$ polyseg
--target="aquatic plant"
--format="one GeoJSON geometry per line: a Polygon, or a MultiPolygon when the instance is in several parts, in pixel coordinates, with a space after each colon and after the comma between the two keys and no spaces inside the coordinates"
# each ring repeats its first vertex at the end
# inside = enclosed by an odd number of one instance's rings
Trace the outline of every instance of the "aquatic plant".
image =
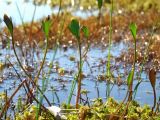
{"type": "Polygon", "coordinates": [[[126,119],[133,120],[142,119],[140,120],[153,119],[158,120],[159,118],[159,114],[155,115],[150,115],[151,110],[149,106],[148,105],[144,105],[142,108],[136,101],[132,101],[129,106],[127,110],[128,111],[126,115],[123,117],[122,115],[125,109],[125,105],[127,104],[122,104],[121,110],[115,113],[116,110],[121,103],[119,103],[115,100],[112,98],[108,98],[108,99],[104,104],[101,99],[99,99],[95,100],[90,108],[86,106],[81,106],[78,113],[76,114],[66,114],[68,120],[72,120],[84,118],[81,120],[107,120],[111,117],[109,116],[113,116],[113,118],[112,120],[126,119]]]}
{"type": "Polygon", "coordinates": [[[134,90],[134,97],[132,98],[135,98],[140,84],[142,83],[142,79],[141,76],[142,78],[142,73],[146,63],[147,63],[147,59],[149,55],[150,48],[151,42],[153,39],[153,35],[155,31],[155,27],[156,29],[155,25],[152,29],[148,44],[148,46],[146,48],[144,53],[144,57],[140,67],[139,76],[138,82],[135,87],[134,90]]]}
{"type": "Polygon", "coordinates": [[[42,22],[42,26],[46,39],[46,45],[43,59],[38,72],[37,75],[34,80],[35,82],[36,83],[37,83],[39,75],[40,75],[42,69],[46,58],[48,47],[49,36],[49,32],[51,25],[51,21],[49,17],[49,15],[47,19],[45,19],[47,20],[42,22]]]}
{"type": "Polygon", "coordinates": [[[131,101],[132,99],[133,90],[132,92],[133,83],[135,69],[136,59],[137,55],[136,48],[137,50],[136,45],[136,39],[137,31],[137,27],[135,23],[131,23],[129,26],[131,32],[134,40],[134,60],[133,65],[131,71],[130,71],[127,79],[127,83],[129,92],[128,101],[131,101]]]}
{"type": "MultiPolygon", "coordinates": [[[[51,26],[51,22],[50,18],[47,18],[45,22],[44,20],[42,23],[42,28],[44,32],[46,39],[46,46],[44,54],[44,57],[41,64],[40,68],[37,75],[35,79],[35,83],[37,83],[39,75],[40,75],[42,69],[46,58],[48,47],[49,35],[49,31],[51,26]]],[[[36,119],[38,120],[39,114],[41,107],[41,105],[43,101],[43,96],[41,93],[40,100],[40,104],[38,104],[38,109],[36,119]]],[[[43,94],[45,90],[45,86],[44,82],[45,78],[42,82],[42,92],[43,94]]]]}
{"type": "Polygon", "coordinates": [[[110,95],[111,89],[110,88],[111,76],[112,78],[111,71],[111,65],[110,67],[111,61],[111,53],[112,39],[112,34],[113,30],[112,23],[113,7],[113,0],[111,0],[110,16],[109,23],[109,41],[108,45],[109,43],[108,50],[107,62],[106,67],[106,77],[110,80],[107,80],[107,92],[106,90],[107,94],[107,99],[110,95]]]}
{"type": "MultiPolygon", "coordinates": [[[[13,32],[13,24],[11,19],[6,15],[4,15],[4,21],[11,35],[12,43],[13,50],[17,60],[21,68],[27,76],[32,84],[34,88],[35,86],[37,89],[43,96],[49,105],[51,105],[46,96],[44,94],[43,95],[41,90],[36,83],[40,74],[41,71],[43,67],[47,52],[48,46],[48,41],[46,45],[44,57],[41,65],[37,75],[34,80],[33,80],[26,70],[25,69],[22,64],[17,54],[15,47],[15,42],[13,32]]],[[[49,31],[48,29],[50,25],[50,22],[48,21],[43,23],[43,28],[45,32],[45,36],[47,37],[48,40],[49,35],[49,31]]]]}
{"type": "Polygon", "coordinates": [[[79,22],[75,19],[73,19],[69,25],[68,27],[71,33],[75,36],[77,40],[77,44],[79,53],[79,61],[78,68],[78,72],[77,76],[75,76],[73,81],[72,84],[71,91],[68,99],[68,103],[69,105],[73,94],[73,93],[75,86],[76,80],[78,83],[78,88],[76,102],[76,108],[78,108],[78,105],[80,96],[81,88],[82,74],[82,70],[83,62],[82,57],[83,59],[82,52],[82,44],[80,36],[80,31],[81,29],[84,34],[84,36],[88,38],[89,36],[89,31],[87,27],[86,26],[82,26],[80,29],[80,25],[79,22]]]}
{"type": "MultiPolygon", "coordinates": [[[[68,100],[68,106],[65,108],[71,108],[70,102],[75,88],[76,83],[78,83],[78,88],[76,102],[76,108],[77,108],[80,108],[79,111],[76,110],[75,114],[71,114],[75,112],[70,112],[66,113],[69,119],[86,119],[90,120],[101,119],[108,119],[111,115],[115,119],[121,118],[122,119],[149,119],[147,118],[153,119],[153,118],[157,119],[156,115],[158,116],[157,112],[159,107],[159,103],[157,101],[157,109],[156,106],[156,99],[155,84],[156,80],[155,71],[151,69],[149,75],[154,94],[154,104],[152,110],[148,107],[144,109],[145,114],[142,114],[143,108],[138,105],[134,100],[133,102],[132,96],[133,92],[131,94],[133,82],[135,69],[136,56],[136,48],[137,50],[136,43],[136,25],[130,24],[130,30],[134,39],[134,62],[131,70],[129,74],[127,79],[128,91],[127,96],[129,92],[128,101],[126,105],[125,102],[119,103],[113,99],[108,97],[112,90],[109,85],[110,85],[110,81],[112,77],[111,64],[111,55],[112,35],[113,29],[112,24],[113,0],[112,3],[112,7],[110,10],[110,17],[109,27],[109,39],[108,56],[106,66],[106,73],[104,77],[105,81],[108,76],[107,97],[108,101],[104,104],[102,98],[99,98],[94,101],[92,105],[87,95],[87,91],[81,90],[81,85],[83,74],[83,69],[82,69],[88,50],[88,48],[83,54],[82,49],[82,38],[81,31],[88,40],[89,34],[89,29],[85,26],[81,26],[79,21],[75,19],[71,21],[68,27],[71,33],[75,36],[78,48],[79,53],[78,72],[74,77],[71,88],[70,93],[68,100]],[[79,103],[79,100],[83,101],[84,98],[81,98],[80,94],[83,94],[85,98],[84,105],[88,104],[88,106],[81,106],[79,103]],[[154,114],[150,114],[152,112],[156,109],[154,114]]],[[[2,112],[0,115],[4,114],[5,118],[7,119],[8,110],[11,104],[12,99],[23,85],[27,96],[28,97],[26,101],[31,100],[31,103],[34,99],[36,101],[37,105],[33,111],[34,112],[29,112],[29,110],[24,107],[20,97],[18,100],[18,104],[17,107],[19,112],[21,108],[26,110],[16,116],[21,119],[53,119],[53,117],[49,117],[47,110],[44,113],[45,107],[43,104],[44,97],[50,106],[50,101],[47,101],[44,95],[45,92],[48,88],[50,74],[53,67],[53,63],[56,53],[59,44],[66,44],[67,40],[72,40],[71,36],[65,30],[64,34],[63,28],[66,14],[63,19],[63,20],[60,26],[59,32],[56,28],[57,33],[55,37],[53,35],[53,40],[57,39],[56,40],[56,46],[53,50],[53,56],[50,62],[48,74],[42,73],[42,88],[40,89],[38,85],[39,77],[42,71],[44,64],[48,47],[49,32],[56,33],[51,30],[49,31],[51,24],[46,24],[44,23],[50,20],[43,21],[42,26],[44,34],[39,34],[37,35],[42,36],[45,34],[46,41],[42,43],[47,43],[44,52],[44,56],[42,59],[42,63],[40,64],[40,68],[37,75],[35,75],[35,79],[32,79],[31,75],[25,68],[28,78],[28,79],[24,81],[21,78],[21,76],[10,62],[11,66],[12,66],[21,82],[17,88],[13,93],[9,99],[7,93],[5,95],[5,104],[0,106],[2,112]],[[37,90],[37,98],[33,94],[34,89],[37,90]],[[57,41],[62,38],[62,43],[57,41]],[[39,96],[41,100],[38,100],[39,96]],[[34,88],[32,92],[32,87],[34,88]]],[[[5,16],[4,20],[8,28],[9,33],[13,34],[13,24],[11,20],[5,16]]],[[[105,26],[97,26],[96,30],[94,29],[91,31],[97,32],[96,35],[92,34],[93,41],[98,38],[105,37],[98,34],[105,30],[95,31],[102,27],[107,30],[105,26]]],[[[59,68],[58,71],[62,77],[66,71],[62,68],[59,68]]],[[[94,18],[90,18],[86,20],[81,20],[82,23],[87,24],[94,18]]],[[[98,3],[99,9],[102,9],[103,0],[97,0],[101,3],[98,3]]],[[[59,101],[53,85],[52,91],[57,98],[57,101],[59,101]]],[[[12,40],[15,44],[15,36],[11,35],[12,40]]],[[[71,57],[69,60],[76,61],[74,57],[71,57]]],[[[61,4],[63,4],[62,0],[60,0],[60,5],[59,9],[61,9],[61,4]]],[[[29,40],[33,34],[30,30],[29,40]]],[[[93,20],[91,26],[93,28],[95,28],[93,20]]],[[[116,25],[115,27],[121,29],[121,26],[116,25]]],[[[133,90],[135,91],[139,88],[136,86],[133,90]]],[[[36,23],[36,27],[40,25],[40,23],[36,23]]],[[[58,26],[60,22],[55,21],[58,26]]],[[[38,27],[36,29],[40,30],[42,28],[38,27]]],[[[53,43],[52,38],[51,39],[50,43],[53,43]]],[[[119,17],[115,16],[115,20],[119,17]]],[[[56,16],[55,18],[62,19],[56,16]]],[[[53,99],[53,103],[55,103],[54,98],[53,99]]],[[[125,23],[121,25],[128,24],[124,22],[125,23]]],[[[142,26],[139,23],[138,26],[142,26]]],[[[32,24],[30,28],[32,30],[32,24]]],[[[21,29],[18,26],[17,29],[21,29]]],[[[14,44],[11,46],[15,47],[14,44]]],[[[134,17],[134,14],[131,15],[134,17]]],[[[122,22],[125,19],[123,18],[122,22]]],[[[137,15],[135,18],[137,19],[137,15]]],[[[89,43],[88,46],[89,49],[89,43]]],[[[59,11],[58,14],[59,16],[59,11]]],[[[19,55],[17,58],[18,59],[19,55]]],[[[22,68],[23,69],[24,65],[22,68]]],[[[140,81],[138,84],[139,85],[140,81]]]]}
{"type": "MultiPolygon", "coordinates": [[[[50,105],[50,103],[41,90],[41,89],[37,86],[36,81],[38,78],[40,74],[40,72],[43,66],[45,59],[47,51],[47,44],[46,47],[45,52],[42,64],[41,65],[35,80],[32,80],[31,76],[30,76],[24,68],[20,61],[15,49],[14,37],[13,32],[13,24],[11,19],[6,15],[4,15],[4,21],[11,35],[12,41],[13,50],[19,64],[22,69],[28,77],[34,87],[38,88],[37,89],[43,96],[49,105],[50,105]]],[[[12,99],[22,86],[24,86],[25,83],[26,85],[26,87],[31,95],[35,100],[37,102],[41,105],[41,103],[33,96],[31,91],[30,90],[28,83],[27,83],[25,79],[24,81],[22,81],[18,88],[15,91],[10,98],[6,103],[6,106],[5,104],[3,110],[2,114],[1,112],[0,117],[4,116],[3,115],[3,113],[4,111],[5,112],[6,109],[8,109],[8,102],[9,104],[12,99]]],[[[45,35],[47,38],[48,40],[49,34],[49,30],[48,30],[50,23],[51,22],[44,22],[43,25],[43,29],[45,33],[45,35]]]]}

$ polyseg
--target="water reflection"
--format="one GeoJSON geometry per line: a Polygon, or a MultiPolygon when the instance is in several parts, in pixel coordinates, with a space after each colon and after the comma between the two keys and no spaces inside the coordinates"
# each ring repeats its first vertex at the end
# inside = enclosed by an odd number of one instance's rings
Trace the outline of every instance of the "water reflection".
{"type": "MultiPolygon", "coordinates": [[[[8,16],[12,17],[12,19],[15,25],[23,24],[22,23],[22,18],[24,22],[31,22],[34,14],[34,10],[36,9],[35,13],[34,20],[38,20],[49,15],[53,14],[57,14],[59,9],[59,7],[58,6],[50,7],[48,4],[44,5],[36,5],[31,1],[27,1],[27,2],[23,0],[15,0],[9,1],[4,0],[0,1],[0,18],[2,19],[4,14],[8,14],[8,16]],[[20,15],[21,13],[22,17],[21,19],[20,15]],[[20,13],[18,12],[20,11],[20,13]],[[19,8],[19,11],[18,10],[19,8]]],[[[77,9],[75,10],[68,6],[69,7],[64,7],[64,10],[61,11],[67,12],[67,11],[72,13],[75,17],[76,16],[80,17],[84,19],[90,16],[97,16],[98,14],[98,10],[89,10],[91,9],[85,10],[77,9]]],[[[1,25],[4,26],[4,24],[1,25]]]]}
{"type": "MultiPolygon", "coordinates": [[[[47,90],[45,94],[50,101],[54,103],[59,104],[65,102],[66,102],[71,86],[71,82],[73,79],[73,77],[77,70],[77,53],[76,53],[74,48],[69,48],[64,52],[62,48],[58,49],[54,63],[53,69],[51,71],[51,76],[49,77],[48,82],[47,90]],[[65,72],[63,76],[62,76],[58,73],[56,69],[63,68],[65,72]],[[76,61],[70,61],[70,56],[74,56],[75,60],[76,61]],[[58,68],[54,67],[56,64],[58,68]]],[[[106,56],[107,56],[108,50],[107,48],[102,50],[103,49],[96,47],[98,48],[91,48],[87,55],[87,57],[88,65],[85,61],[83,69],[84,74],[84,78],[82,82],[82,90],[87,90],[87,96],[83,95],[82,98],[90,101],[92,99],[101,97],[104,100],[106,100],[106,92],[107,86],[105,80],[98,80],[97,76],[105,74],[106,67],[105,62],[101,66],[97,66],[101,63],[101,60],[105,60],[106,56]]],[[[140,86],[139,88],[135,99],[139,101],[141,105],[146,104],[152,105],[153,103],[153,99],[152,88],[149,81],[148,76],[146,72],[143,72],[142,76],[142,80],[143,82],[140,86]]],[[[11,93],[15,90],[13,86],[18,86],[18,85],[20,81],[19,81],[15,72],[12,67],[10,69],[6,68],[5,70],[3,83],[0,84],[0,92],[3,92],[6,88],[10,94],[11,93]],[[11,73],[10,77],[8,72],[7,74],[7,71],[11,73]]],[[[125,84],[120,85],[114,84],[116,85],[111,84],[111,88],[113,85],[113,88],[111,92],[111,96],[115,98],[117,100],[123,100],[125,95],[126,95],[127,89],[127,85],[125,84]]],[[[113,55],[114,57],[118,56],[123,51],[126,44],[122,42],[123,43],[113,45],[113,51],[112,49],[113,55]]],[[[124,68],[119,65],[118,66],[117,70],[113,70],[114,74],[115,80],[117,80],[117,74],[122,75],[121,78],[123,82],[125,82],[126,76],[124,71],[128,68],[124,68]]],[[[49,62],[50,62],[53,51],[49,50],[47,55],[47,59],[44,71],[48,71],[49,62]]],[[[23,75],[23,73],[20,69],[18,65],[16,64],[16,60],[12,57],[11,61],[14,65],[18,72],[23,75]]],[[[3,56],[8,53],[3,49],[2,48],[0,59],[4,62],[6,61],[5,60],[3,56]]],[[[157,89],[157,95],[160,91],[159,86],[159,78],[158,80],[157,78],[156,91],[157,89]]],[[[71,102],[75,105],[75,101],[74,96],[71,102]]],[[[39,64],[39,60],[35,58],[34,61],[35,59],[36,64],[39,64]]],[[[25,90],[23,90],[16,96],[23,94],[25,90]]],[[[40,80],[39,84],[42,88],[42,80],[40,80]]],[[[134,87],[137,83],[137,80],[134,81],[134,87]]],[[[10,55],[13,56],[13,53],[14,52],[10,51],[10,55]]],[[[40,58],[42,58],[43,54],[40,54],[40,58]]],[[[114,63],[111,65],[116,66],[114,63]]],[[[160,74],[158,74],[157,77],[158,78],[160,74]]],[[[33,74],[35,74],[34,71],[33,74]]],[[[36,57],[36,52],[35,55],[36,57]]]]}
{"type": "Polygon", "coordinates": [[[21,14],[22,14],[22,19],[23,17],[24,22],[30,22],[32,19],[34,12],[35,7],[36,7],[35,20],[37,20],[45,16],[47,16],[53,13],[57,13],[58,11],[58,9],[52,9],[48,6],[50,5],[45,5],[37,6],[37,7],[33,4],[31,3],[33,2],[25,2],[22,0],[14,0],[9,4],[7,4],[6,0],[2,0],[0,3],[0,18],[4,18],[3,17],[4,14],[8,14],[8,16],[11,16],[13,21],[15,24],[16,25],[21,24],[22,21],[21,20],[17,7],[17,5],[19,9],[21,14]]]}

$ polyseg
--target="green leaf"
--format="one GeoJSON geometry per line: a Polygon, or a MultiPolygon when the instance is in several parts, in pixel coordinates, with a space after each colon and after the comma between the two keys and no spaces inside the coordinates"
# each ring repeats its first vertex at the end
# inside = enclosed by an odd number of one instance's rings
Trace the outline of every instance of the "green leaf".
{"type": "Polygon", "coordinates": [[[135,23],[131,23],[129,26],[131,32],[134,39],[136,40],[137,31],[137,27],[135,23]]]}
{"type": "Polygon", "coordinates": [[[79,22],[75,19],[73,19],[69,25],[68,27],[71,33],[78,39],[80,38],[80,27],[79,22]]]}
{"type": "Polygon", "coordinates": [[[51,25],[51,21],[52,20],[48,19],[47,20],[42,22],[42,28],[44,32],[46,37],[49,37],[49,32],[51,25]]]}
{"type": "Polygon", "coordinates": [[[84,26],[81,28],[84,34],[84,36],[88,38],[89,36],[89,29],[85,26],[84,26]]]}
{"type": "Polygon", "coordinates": [[[127,80],[127,84],[129,88],[132,83],[134,74],[134,70],[133,67],[129,74],[127,80]]]}
{"type": "Polygon", "coordinates": [[[103,2],[103,0],[98,0],[98,8],[101,9],[103,2]]]}
{"type": "Polygon", "coordinates": [[[11,35],[13,35],[13,24],[11,19],[5,14],[4,17],[4,21],[11,35]]]}

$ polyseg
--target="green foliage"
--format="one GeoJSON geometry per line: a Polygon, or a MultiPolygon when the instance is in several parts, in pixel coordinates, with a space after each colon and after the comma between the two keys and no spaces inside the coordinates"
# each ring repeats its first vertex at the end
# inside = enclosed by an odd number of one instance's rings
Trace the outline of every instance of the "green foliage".
{"type": "Polygon", "coordinates": [[[5,13],[4,17],[4,21],[11,35],[13,35],[13,24],[11,18],[9,18],[5,13]]]}
{"type": "Polygon", "coordinates": [[[132,83],[133,78],[134,74],[134,70],[133,67],[129,74],[127,78],[127,84],[129,88],[132,83]]]}
{"type": "Polygon", "coordinates": [[[89,29],[85,26],[84,26],[81,28],[83,32],[85,37],[88,38],[89,36],[89,29]]]}
{"type": "Polygon", "coordinates": [[[101,9],[103,4],[103,0],[98,0],[98,8],[101,9]]]}
{"type": "Polygon", "coordinates": [[[23,107],[22,103],[22,99],[20,95],[18,98],[17,107],[17,109],[19,112],[22,111],[23,107]]]}
{"type": "Polygon", "coordinates": [[[82,26],[82,28],[80,28],[80,25],[78,20],[75,19],[74,18],[68,26],[69,29],[71,33],[75,36],[77,40],[77,44],[79,53],[79,64],[78,73],[79,74],[75,75],[73,82],[72,80],[72,84],[69,97],[68,98],[68,105],[69,105],[74,91],[76,83],[77,80],[78,82],[78,88],[76,102],[76,108],[78,108],[78,103],[80,96],[81,88],[81,84],[82,76],[81,78],[82,70],[83,62],[82,57],[83,59],[82,52],[80,34],[80,30],[82,30],[82,31],[84,35],[84,36],[88,38],[89,36],[89,31],[87,27],[86,26],[82,26]]]}
{"type": "MultiPolygon", "coordinates": [[[[123,116],[125,109],[126,104],[122,104],[122,106],[120,110],[114,114],[114,113],[117,109],[121,103],[119,103],[112,98],[110,98],[104,103],[103,103],[101,98],[97,98],[99,99],[94,100],[93,105],[92,103],[91,107],[85,106],[80,106],[80,108],[78,112],[78,114],[72,114],[70,113],[71,111],[66,112],[65,115],[67,118],[67,120],[76,120],[80,119],[87,120],[108,120],[110,115],[112,114],[114,117],[114,119],[119,119],[123,116]]],[[[154,119],[155,120],[159,120],[160,113],[154,114],[156,115],[151,115],[151,110],[149,106],[148,105],[144,105],[142,108],[136,101],[131,101],[127,110],[127,114],[126,112],[125,117],[128,120],[139,120],[137,119],[146,120],[150,120],[154,119]]],[[[16,113],[16,120],[35,120],[35,114],[37,107],[33,105],[34,106],[32,106],[24,111],[23,113],[16,113]]],[[[39,115],[39,119],[37,120],[54,120],[54,117],[47,111],[41,111],[41,115],[39,115]]],[[[72,106],[70,109],[74,109],[72,106]]],[[[64,109],[66,108],[65,106],[64,109]]]]}
{"type": "Polygon", "coordinates": [[[137,27],[135,23],[131,23],[129,26],[131,32],[134,39],[135,41],[136,39],[137,31],[137,27]]]}
{"type": "Polygon", "coordinates": [[[73,19],[69,25],[68,27],[71,33],[78,39],[80,39],[80,27],[79,22],[75,19],[73,19]]]}
{"type": "Polygon", "coordinates": [[[51,25],[51,21],[52,20],[48,19],[47,20],[42,22],[42,27],[46,37],[49,37],[49,32],[51,25]]]}
{"type": "MultiPolygon", "coordinates": [[[[157,9],[160,10],[160,4],[159,0],[118,0],[120,1],[116,1],[116,3],[119,7],[120,5],[120,8],[123,8],[130,11],[141,10],[147,10],[151,8],[157,9]]],[[[110,5],[111,1],[112,0],[82,0],[79,2],[75,2],[75,6],[73,7],[81,6],[85,9],[88,9],[88,6],[94,7],[97,6],[97,1],[104,1],[105,3],[109,3],[110,5]]],[[[49,3],[51,7],[55,7],[55,6],[59,5],[59,0],[51,0],[49,3]]],[[[47,0],[34,0],[34,4],[35,3],[39,5],[43,4],[47,4],[47,0]]],[[[71,0],[65,0],[61,3],[63,7],[64,6],[67,6],[71,4],[72,3],[71,0]]]]}
{"type": "Polygon", "coordinates": [[[129,97],[128,101],[132,100],[132,96],[133,92],[132,93],[133,82],[135,67],[137,57],[135,56],[137,56],[136,53],[137,55],[136,48],[137,50],[136,43],[136,39],[137,31],[137,27],[135,23],[131,23],[129,26],[130,32],[131,32],[134,39],[134,56],[133,67],[130,73],[129,74],[128,79],[127,77],[127,82],[129,89],[129,97]]]}
{"type": "MultiPolygon", "coordinates": [[[[94,101],[93,105],[89,108],[86,106],[81,106],[80,110],[79,111],[79,115],[75,114],[69,114],[69,113],[66,115],[68,120],[72,120],[79,119],[83,117],[84,120],[109,120],[110,116],[113,115],[113,119],[117,119],[119,120],[124,114],[126,104],[122,104],[122,105],[121,109],[114,114],[114,113],[117,109],[121,103],[119,103],[112,98],[110,98],[104,103],[102,102],[100,98],[99,98],[95,100],[94,101]]],[[[159,120],[159,114],[155,115],[151,115],[151,110],[149,106],[145,105],[142,107],[135,101],[131,101],[127,110],[127,114],[126,112],[125,117],[128,120],[139,120],[137,119],[146,120],[146,119],[151,120],[149,119],[159,120]]]]}
{"type": "Polygon", "coordinates": [[[158,10],[160,10],[160,4],[159,0],[133,0],[135,1],[131,0],[122,0],[118,2],[119,1],[117,1],[119,5],[129,11],[134,11],[141,10],[145,11],[149,9],[153,9],[151,8],[158,10]]]}

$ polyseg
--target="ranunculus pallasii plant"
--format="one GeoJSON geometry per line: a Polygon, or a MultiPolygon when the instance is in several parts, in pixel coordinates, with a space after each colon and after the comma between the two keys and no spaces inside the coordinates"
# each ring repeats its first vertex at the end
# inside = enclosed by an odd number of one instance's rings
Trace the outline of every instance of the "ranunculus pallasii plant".
{"type": "Polygon", "coordinates": [[[129,28],[133,37],[134,41],[134,59],[132,68],[128,76],[127,81],[129,93],[128,100],[129,101],[133,100],[132,99],[133,90],[132,92],[133,85],[133,83],[135,68],[137,54],[136,49],[136,41],[137,31],[137,27],[135,23],[131,23],[129,26],[129,28]]]}
{"type": "Polygon", "coordinates": [[[68,105],[69,105],[74,91],[76,82],[78,82],[78,88],[76,100],[76,108],[78,108],[78,105],[80,97],[81,88],[82,74],[82,70],[83,62],[82,57],[83,59],[82,50],[82,43],[80,33],[81,29],[83,33],[86,38],[90,37],[89,36],[89,31],[87,27],[86,26],[82,26],[81,28],[79,21],[75,19],[73,19],[69,25],[68,27],[70,31],[75,37],[77,41],[78,50],[79,54],[79,59],[78,70],[78,74],[75,76],[73,82],[72,80],[72,84],[69,97],[68,100],[68,105]]]}

